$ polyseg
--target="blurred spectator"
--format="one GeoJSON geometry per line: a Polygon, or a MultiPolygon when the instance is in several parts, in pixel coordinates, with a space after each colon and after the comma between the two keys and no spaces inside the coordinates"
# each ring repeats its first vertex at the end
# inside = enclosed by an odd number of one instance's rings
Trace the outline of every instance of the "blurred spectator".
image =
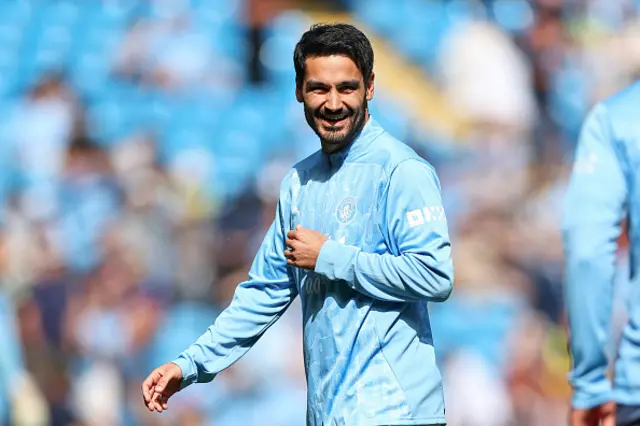
{"type": "Polygon", "coordinates": [[[120,203],[120,191],[114,179],[108,157],[105,152],[87,138],[81,136],[71,140],[64,170],[59,183],[59,221],[56,229],[59,246],[66,264],[73,271],[87,271],[96,265],[101,255],[98,245],[100,236],[118,212],[120,203]]]}
{"type": "Polygon", "coordinates": [[[291,7],[292,0],[248,0],[245,9],[246,23],[248,27],[248,37],[250,49],[248,64],[248,78],[251,83],[256,84],[260,84],[265,82],[266,78],[260,59],[260,52],[266,37],[267,28],[270,22],[280,13],[291,7]]]}
{"type": "Polygon", "coordinates": [[[37,220],[45,220],[55,214],[58,206],[55,192],[57,181],[61,176],[64,166],[68,141],[74,132],[78,113],[76,100],[59,74],[42,78],[16,108],[8,124],[9,140],[14,150],[14,161],[19,162],[22,190],[20,200],[20,208],[27,217],[37,220]]]}
{"type": "Polygon", "coordinates": [[[2,350],[0,354],[0,423],[7,424],[11,422],[15,424],[33,425],[46,424],[49,420],[49,414],[40,392],[34,384],[30,374],[25,368],[19,334],[16,327],[14,310],[10,302],[0,290],[0,346],[2,350]]]}
{"type": "Polygon", "coordinates": [[[489,23],[478,21],[471,21],[452,28],[443,40],[439,60],[439,75],[444,93],[450,103],[462,114],[469,117],[473,122],[493,128],[504,129],[506,138],[510,136],[515,139],[514,143],[527,135],[535,123],[536,109],[531,88],[531,78],[525,57],[510,38],[496,26],[489,23]]]}
{"type": "Polygon", "coordinates": [[[191,15],[186,10],[184,13],[176,12],[160,19],[142,20],[135,22],[130,29],[122,44],[116,60],[115,72],[134,81],[172,91],[189,88],[198,90],[225,89],[240,85],[238,65],[216,52],[205,31],[197,28],[191,15]]]}

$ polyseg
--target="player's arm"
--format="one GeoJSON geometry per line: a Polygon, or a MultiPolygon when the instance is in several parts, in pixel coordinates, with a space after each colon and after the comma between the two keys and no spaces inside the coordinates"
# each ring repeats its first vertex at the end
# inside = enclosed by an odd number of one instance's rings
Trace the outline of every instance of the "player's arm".
{"type": "Polygon", "coordinates": [[[271,325],[277,321],[290,305],[297,295],[297,289],[283,254],[284,248],[282,203],[279,202],[275,219],[267,233],[250,269],[248,280],[239,285],[230,304],[218,317],[213,325],[193,344],[174,361],[182,370],[182,388],[196,382],[200,383],[211,381],[217,373],[230,366],[245,354],[271,325]]]}
{"type": "Polygon", "coordinates": [[[417,160],[406,160],[396,167],[390,177],[389,183],[381,202],[381,227],[392,254],[364,253],[360,248],[329,240],[323,245],[314,271],[333,280],[344,280],[355,290],[374,298],[392,302],[425,300],[432,301],[444,301],[450,296],[453,283],[453,269],[448,231],[438,178],[431,167],[417,160]]]}
{"type": "Polygon", "coordinates": [[[590,113],[583,126],[578,144],[575,161],[566,197],[563,218],[563,237],[566,266],[566,306],[568,315],[572,366],[570,381],[574,389],[572,404],[574,408],[582,409],[591,408],[611,399],[611,386],[606,374],[608,363],[606,352],[609,336],[616,254],[616,241],[620,233],[621,222],[624,215],[627,189],[625,179],[617,153],[606,108],[600,104],[590,113]]]}
{"type": "Polygon", "coordinates": [[[1,385],[12,393],[15,390],[13,386],[24,372],[24,368],[15,319],[13,307],[9,299],[0,293],[0,345],[2,352],[0,355],[0,381],[5,382],[1,385]]]}

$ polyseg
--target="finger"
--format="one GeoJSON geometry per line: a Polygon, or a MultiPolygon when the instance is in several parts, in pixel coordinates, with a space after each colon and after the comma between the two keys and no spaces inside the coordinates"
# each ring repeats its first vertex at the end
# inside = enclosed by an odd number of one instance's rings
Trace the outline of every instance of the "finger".
{"type": "Polygon", "coordinates": [[[298,243],[294,240],[288,239],[285,242],[287,247],[294,248],[295,248],[294,246],[298,243]]]}
{"type": "Polygon", "coordinates": [[[155,392],[152,398],[152,400],[153,408],[160,413],[163,411],[163,408],[160,401],[161,394],[157,392],[155,392]]]}
{"type": "Polygon", "coordinates": [[[153,412],[154,410],[153,400],[153,396],[154,392],[152,390],[151,392],[148,401],[146,401],[145,405],[149,411],[153,412]]]}
{"type": "Polygon", "coordinates": [[[143,401],[145,406],[149,407],[149,403],[151,398],[151,393],[150,388],[151,390],[151,384],[147,383],[148,377],[143,383],[141,386],[142,390],[143,401]]]}
{"type": "Polygon", "coordinates": [[[165,395],[165,391],[168,384],[168,380],[166,376],[163,377],[159,382],[154,389],[153,406],[158,412],[162,412],[163,410],[161,402],[161,398],[165,395]]]}
{"type": "Polygon", "coordinates": [[[289,250],[285,250],[284,254],[285,258],[290,259],[294,259],[294,257],[293,252],[289,250]]]}
{"type": "Polygon", "coordinates": [[[149,400],[146,405],[149,410],[149,411],[153,412],[154,410],[154,406],[153,397],[155,393],[154,391],[151,391],[151,395],[149,399],[149,400]]]}
{"type": "Polygon", "coordinates": [[[157,382],[161,379],[162,375],[158,369],[156,369],[146,378],[142,384],[142,389],[143,397],[145,404],[149,404],[153,393],[153,389],[157,382]]]}
{"type": "Polygon", "coordinates": [[[160,373],[155,369],[144,381],[142,384],[142,391],[145,402],[149,402],[151,398],[152,394],[152,388],[157,382],[160,378],[160,373]]]}
{"type": "Polygon", "coordinates": [[[161,395],[159,399],[159,401],[164,411],[168,409],[168,401],[169,397],[167,396],[161,395]]]}
{"type": "Polygon", "coordinates": [[[299,240],[300,238],[300,232],[297,230],[293,231],[291,231],[287,232],[287,237],[291,240],[299,240]]]}
{"type": "Polygon", "coordinates": [[[287,264],[291,266],[296,266],[296,265],[295,261],[291,259],[287,259],[287,264]]]}

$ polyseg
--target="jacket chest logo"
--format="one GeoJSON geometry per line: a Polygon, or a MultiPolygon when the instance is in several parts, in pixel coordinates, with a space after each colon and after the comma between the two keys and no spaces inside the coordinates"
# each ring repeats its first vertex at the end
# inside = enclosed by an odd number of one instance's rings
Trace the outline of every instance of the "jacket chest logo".
{"type": "Polygon", "coordinates": [[[341,223],[346,224],[352,221],[356,215],[357,211],[357,200],[353,197],[350,196],[343,199],[338,205],[335,212],[337,220],[341,223]]]}

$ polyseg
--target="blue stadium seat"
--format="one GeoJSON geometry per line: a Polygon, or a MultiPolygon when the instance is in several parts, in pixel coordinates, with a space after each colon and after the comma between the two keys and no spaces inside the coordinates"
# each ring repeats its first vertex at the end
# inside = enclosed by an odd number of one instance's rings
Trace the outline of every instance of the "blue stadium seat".
{"type": "Polygon", "coordinates": [[[15,6],[21,3],[15,2],[8,2],[2,6],[2,13],[0,13],[0,49],[17,49],[23,38],[25,26],[29,19],[29,13],[27,9],[15,6]]]}
{"type": "Polygon", "coordinates": [[[204,17],[205,19],[227,21],[231,21],[240,22],[244,17],[244,15],[246,4],[245,0],[231,0],[221,1],[199,0],[191,0],[191,2],[193,13],[204,17]]]}
{"type": "Polygon", "coordinates": [[[374,100],[369,105],[372,116],[394,137],[402,141],[407,142],[411,128],[408,116],[402,109],[402,105],[397,102],[394,102],[392,98],[378,91],[374,100]]]}
{"type": "Polygon", "coordinates": [[[116,26],[125,24],[138,14],[140,0],[115,0],[113,1],[87,2],[82,2],[82,14],[83,20],[92,24],[104,26],[116,26]]]}
{"type": "Polygon", "coordinates": [[[265,40],[260,56],[260,60],[266,71],[268,80],[277,85],[289,85],[295,76],[292,64],[292,59],[295,46],[303,33],[308,29],[312,23],[307,16],[301,13],[291,11],[282,13],[276,17],[266,29],[265,40]]]}
{"type": "Polygon", "coordinates": [[[144,97],[144,107],[141,119],[144,126],[158,132],[163,132],[169,125],[172,119],[176,116],[175,109],[176,109],[169,96],[158,90],[148,89],[144,97]]]}
{"type": "Polygon", "coordinates": [[[41,20],[43,24],[51,26],[65,26],[69,27],[82,18],[80,3],[71,1],[59,1],[48,2],[35,8],[34,9],[34,15],[41,20]]]}
{"type": "Polygon", "coordinates": [[[105,55],[100,52],[91,53],[85,52],[74,52],[69,62],[69,75],[71,82],[82,95],[91,99],[95,99],[95,97],[100,95],[109,78],[110,66],[105,55]]]}
{"type": "Polygon", "coordinates": [[[3,1],[2,8],[2,12],[0,15],[0,24],[9,23],[14,23],[20,25],[24,23],[30,17],[32,9],[28,2],[20,1],[3,1]]]}
{"type": "Polygon", "coordinates": [[[251,164],[240,157],[232,156],[217,156],[211,181],[215,186],[214,190],[217,196],[228,201],[237,197],[252,183],[252,179],[259,169],[257,165],[251,164]]]}
{"type": "Polygon", "coordinates": [[[260,60],[262,65],[265,70],[267,81],[279,87],[290,87],[292,81],[295,81],[295,72],[292,66],[292,59],[297,39],[279,36],[272,36],[267,38],[263,44],[260,54],[260,60]]]}
{"type": "Polygon", "coordinates": [[[243,28],[236,23],[228,22],[221,25],[213,26],[201,23],[200,27],[208,37],[213,49],[221,54],[226,58],[242,63],[246,61],[248,50],[246,35],[243,28]]]}
{"type": "Polygon", "coordinates": [[[445,6],[448,18],[452,23],[465,22],[471,19],[486,19],[487,15],[487,10],[484,3],[467,0],[451,0],[447,2],[445,6]]]}
{"type": "Polygon", "coordinates": [[[77,8],[63,4],[48,4],[36,8],[25,28],[25,35],[21,47],[21,56],[19,60],[21,69],[28,81],[33,81],[46,72],[62,70],[65,68],[68,56],[71,49],[73,38],[71,31],[75,22],[79,17],[77,8]]]}
{"type": "Polygon", "coordinates": [[[492,10],[491,10],[493,18],[498,25],[506,31],[510,33],[520,33],[528,28],[533,24],[534,18],[534,13],[531,4],[525,0],[495,0],[492,5],[492,10]]]}
{"type": "Polygon", "coordinates": [[[403,1],[396,2],[387,0],[354,0],[353,10],[356,17],[364,22],[380,35],[389,35],[395,30],[403,25],[402,16],[398,13],[398,9],[403,1]]]}
{"type": "Polygon", "coordinates": [[[175,157],[181,151],[189,149],[202,149],[211,153],[211,142],[212,136],[200,128],[183,124],[184,125],[169,128],[167,134],[161,135],[160,142],[162,157],[168,161],[175,157]]]}
{"type": "Polygon", "coordinates": [[[450,27],[450,23],[444,3],[431,0],[404,0],[398,3],[398,13],[401,18],[402,25],[396,28],[390,37],[400,51],[404,53],[408,58],[426,66],[428,70],[432,70],[442,38],[450,27]]]}
{"type": "Polygon", "coordinates": [[[21,86],[19,80],[16,76],[17,72],[2,70],[0,67],[0,72],[4,76],[0,80],[0,99],[5,99],[16,96],[21,92],[21,86]]]}
{"type": "Polygon", "coordinates": [[[106,146],[110,145],[135,132],[143,129],[145,109],[141,107],[144,95],[139,87],[122,83],[110,81],[100,97],[94,102],[89,105],[88,114],[89,126],[93,137],[106,146]]]}
{"type": "Polygon", "coordinates": [[[168,309],[148,347],[148,356],[144,358],[149,362],[145,366],[144,370],[149,371],[157,366],[165,363],[167,359],[171,359],[195,341],[212,323],[218,313],[209,303],[193,302],[179,302],[168,309]]]}

